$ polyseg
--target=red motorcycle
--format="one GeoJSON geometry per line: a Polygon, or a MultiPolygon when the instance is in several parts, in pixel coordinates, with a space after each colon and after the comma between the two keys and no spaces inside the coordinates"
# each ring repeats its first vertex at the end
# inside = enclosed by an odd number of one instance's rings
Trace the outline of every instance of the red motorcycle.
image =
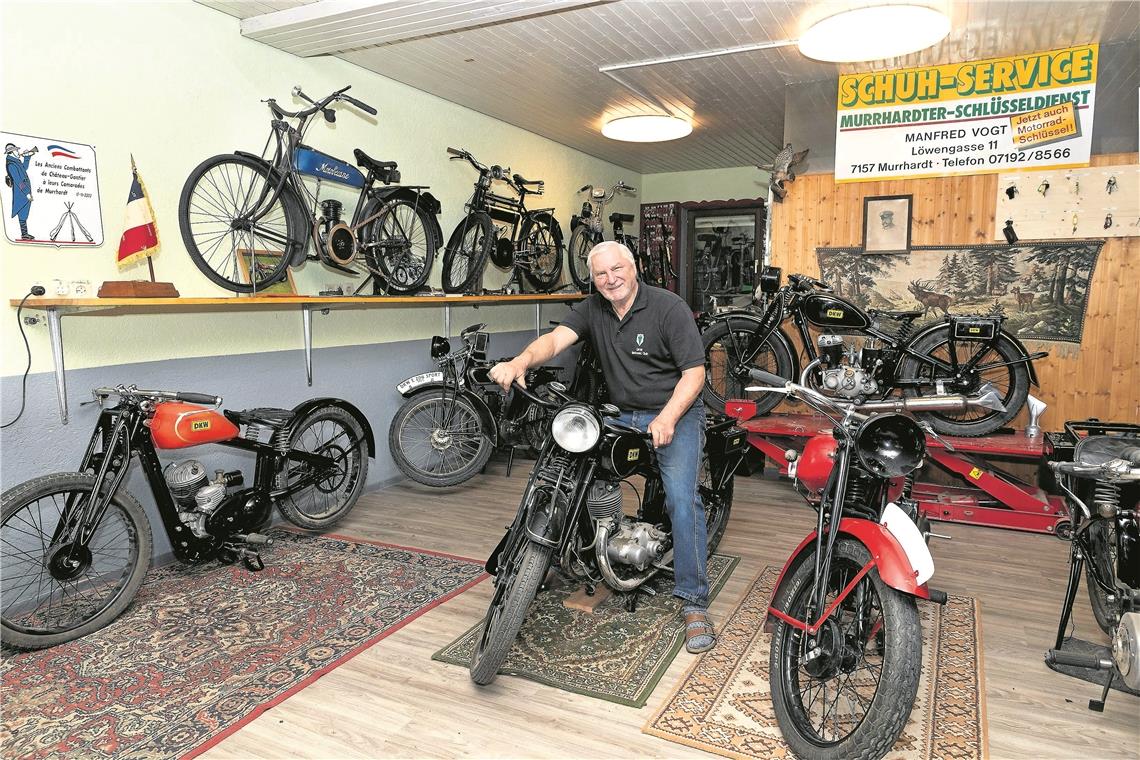
{"type": "Polygon", "coordinates": [[[810,405],[834,423],[834,432],[811,438],[799,457],[788,451],[789,471],[797,489],[818,513],[816,529],[795,549],[778,578],[765,625],[772,633],[769,667],[775,716],[785,739],[799,758],[881,758],[892,748],[910,716],[921,674],[922,643],[917,598],[945,604],[947,594],[927,587],[935,567],[926,542],[926,521],[908,494],[911,474],[921,466],[925,452],[925,430],[910,417],[898,413],[864,414],[855,405],[839,403],[811,389],[755,369],[752,378],[771,386],[749,390],[785,393],[810,405]]]}
{"type": "Polygon", "coordinates": [[[0,634],[5,645],[31,649],[52,646],[84,636],[109,624],[127,608],[140,588],[152,557],[152,530],[141,504],[121,486],[135,457],[141,463],[175,556],[184,563],[195,564],[216,558],[229,564],[241,559],[250,571],[264,568],[258,549],[271,541],[257,531],[268,522],[275,505],[291,523],[309,530],[326,530],[349,513],[362,493],[374,444],[372,430],[359,408],[335,398],[310,399],[293,409],[258,408],[242,411],[217,410],[223,399],[210,395],[119,386],[94,389],[97,403],[117,395],[118,403],[101,411],[78,472],[48,474],[10,488],[1,495],[0,542],[3,546],[4,571],[0,587],[0,634]],[[190,459],[162,467],[157,451],[189,448],[211,442],[256,453],[253,487],[244,489],[242,471],[217,471],[211,481],[202,462],[190,459]]]}

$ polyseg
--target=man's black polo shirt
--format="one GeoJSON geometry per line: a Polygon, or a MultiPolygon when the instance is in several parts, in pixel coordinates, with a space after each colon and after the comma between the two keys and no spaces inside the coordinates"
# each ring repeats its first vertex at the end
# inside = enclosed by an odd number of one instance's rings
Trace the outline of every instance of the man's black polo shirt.
{"type": "Polygon", "coordinates": [[[658,410],[669,401],[683,370],[704,365],[704,354],[699,331],[688,305],[673,292],[639,282],[634,303],[620,323],[610,302],[596,292],[573,306],[561,324],[575,332],[579,337],[590,340],[600,360],[612,402],[623,410],[658,410]]]}

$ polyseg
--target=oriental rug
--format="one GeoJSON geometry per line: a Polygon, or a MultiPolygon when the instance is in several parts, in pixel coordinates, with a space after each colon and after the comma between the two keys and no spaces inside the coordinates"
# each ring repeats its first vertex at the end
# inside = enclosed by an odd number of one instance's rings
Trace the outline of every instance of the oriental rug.
{"type": "Polygon", "coordinates": [[[817,256],[822,278],[837,294],[865,308],[888,310],[923,309],[924,315],[914,322],[916,326],[939,319],[946,314],[969,314],[1004,313],[1007,318],[1003,328],[1025,341],[1080,344],[1093,274],[1103,240],[1024,242],[1015,245],[983,244],[968,246],[914,246],[907,253],[891,254],[864,253],[860,248],[817,248],[817,256]]]}
{"type": "MultiPolygon", "coordinates": [[[[673,577],[665,574],[646,582],[656,595],[640,594],[636,610],[630,613],[617,595],[607,599],[592,614],[564,607],[563,600],[577,589],[572,585],[553,587],[539,594],[528,611],[525,622],[499,674],[513,675],[572,692],[634,707],[642,707],[683,644],[683,628],[679,600],[672,597],[673,577]]],[[[463,635],[433,655],[433,659],[467,668],[482,628],[482,620],[463,635]]],[[[708,559],[710,599],[715,598],[737,564],[740,557],[715,554],[708,559]]]]}
{"type": "Polygon", "coordinates": [[[215,563],[191,567],[175,564],[152,570],[131,607],[108,627],[75,641],[45,650],[17,653],[5,649],[0,665],[5,700],[0,741],[5,757],[160,758],[191,757],[209,748],[260,714],[411,621],[485,578],[480,561],[335,536],[312,536],[276,528],[268,532],[275,542],[264,552],[266,567],[261,573],[215,563]]]}
{"type": "MultiPolygon", "coordinates": [[[[769,634],[762,629],[778,570],[769,566],[757,578],[729,619],[724,622],[717,647],[697,661],[643,728],[643,733],[732,758],[767,758],[791,756],[776,723],[769,688],[769,634]]],[[[917,699],[909,721],[888,758],[932,760],[985,758],[988,754],[979,605],[975,599],[951,595],[945,608],[929,602],[919,602],[923,634],[923,664],[917,699]]]]}

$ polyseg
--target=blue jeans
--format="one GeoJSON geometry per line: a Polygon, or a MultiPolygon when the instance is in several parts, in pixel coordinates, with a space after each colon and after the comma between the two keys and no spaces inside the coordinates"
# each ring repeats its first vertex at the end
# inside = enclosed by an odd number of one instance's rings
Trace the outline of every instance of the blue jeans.
{"type": "MultiPolygon", "coordinates": [[[[704,443],[705,417],[703,405],[699,397],[677,423],[672,441],[667,445],[655,450],[666,497],[666,504],[673,530],[675,590],[673,595],[695,606],[708,607],[709,587],[707,568],[707,536],[705,512],[698,491],[698,475],[704,443]]],[[[654,411],[623,411],[618,420],[644,432],[660,412],[654,411]]]]}

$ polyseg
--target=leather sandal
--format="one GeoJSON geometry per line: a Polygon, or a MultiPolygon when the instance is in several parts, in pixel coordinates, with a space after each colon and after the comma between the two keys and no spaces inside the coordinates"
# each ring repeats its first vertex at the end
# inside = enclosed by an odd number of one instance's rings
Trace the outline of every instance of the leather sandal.
{"type": "Polygon", "coordinates": [[[684,612],[686,650],[690,653],[697,654],[711,650],[717,643],[715,631],[708,617],[707,611],[699,610],[684,612]]]}

